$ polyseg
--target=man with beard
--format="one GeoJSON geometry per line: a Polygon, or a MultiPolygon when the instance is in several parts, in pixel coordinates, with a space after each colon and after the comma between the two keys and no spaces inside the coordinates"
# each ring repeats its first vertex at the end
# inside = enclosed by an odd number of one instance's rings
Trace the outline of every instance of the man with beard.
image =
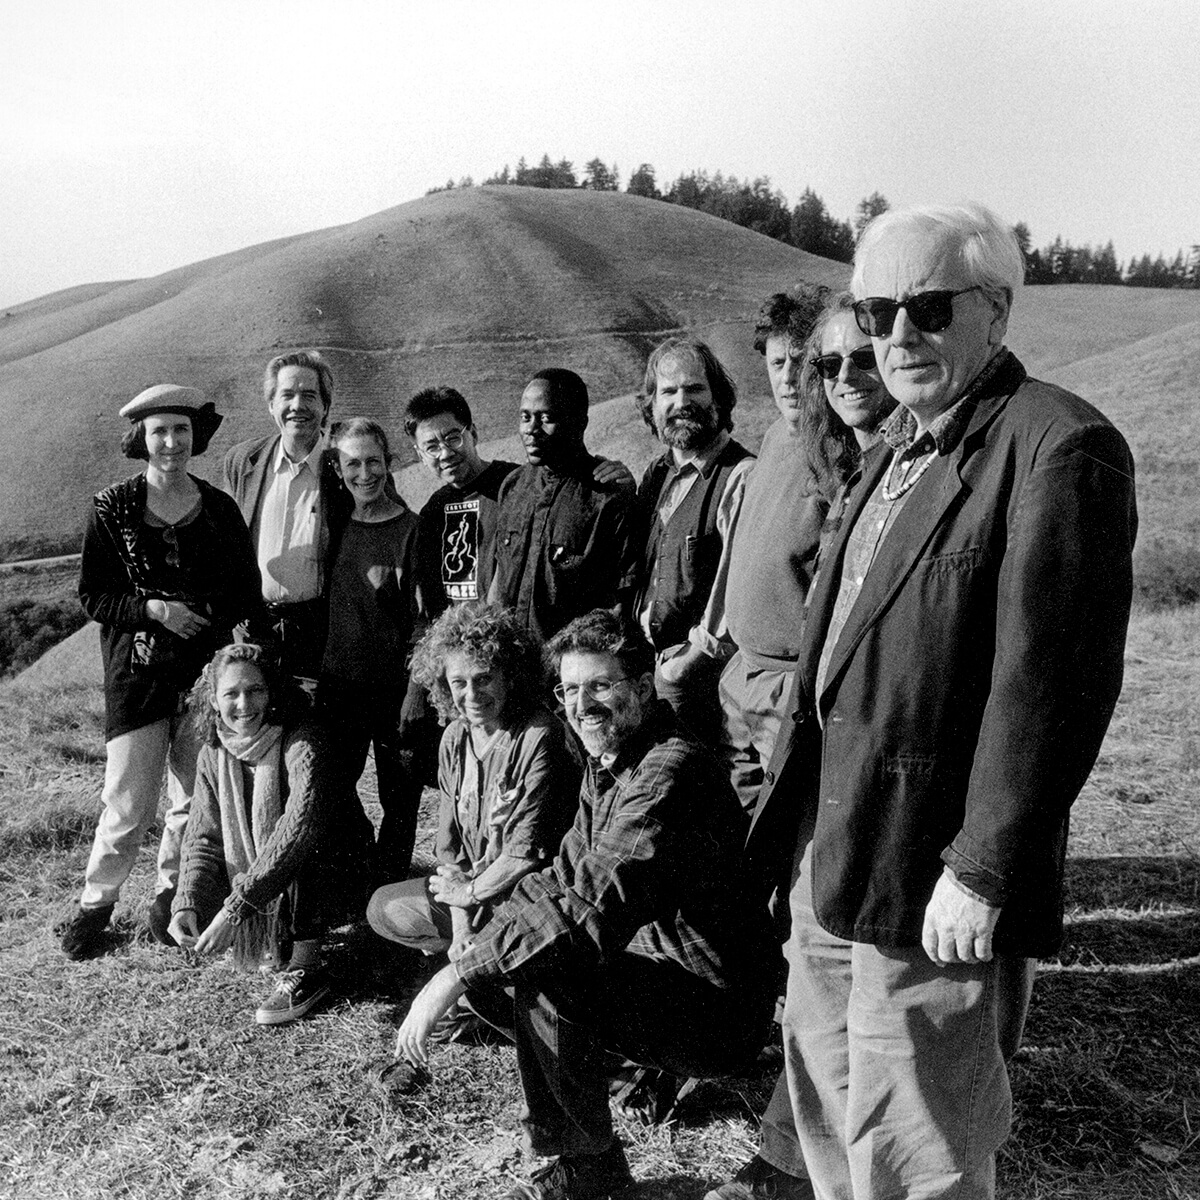
{"type": "Polygon", "coordinates": [[[627,612],[635,571],[632,531],[633,491],[622,484],[597,483],[598,459],[587,451],[583,440],[588,421],[588,390],[583,380],[571,370],[550,367],[534,375],[522,393],[519,426],[528,464],[505,478],[499,490],[494,575],[487,599],[511,607],[529,628],[545,641],[576,617],[599,607],[627,612]]]}
{"type": "Polygon", "coordinates": [[[442,968],[417,995],[397,1035],[396,1053],[417,1068],[427,1064],[429,1038],[439,1019],[464,993],[475,1010],[514,1037],[524,1097],[521,1119],[528,1151],[554,1160],[506,1194],[506,1200],[598,1200],[633,1183],[621,1142],[614,1134],[608,1096],[608,1078],[629,1061],[681,1076],[727,1075],[748,1065],[768,1037],[773,1001],[772,942],[765,915],[750,897],[740,852],[747,821],[732,792],[724,766],[683,733],[667,707],[653,698],[653,651],[637,628],[602,610],[572,621],[549,645],[561,679],[555,691],[589,756],[577,815],[553,863],[520,879],[507,900],[457,961],[442,968]]]}
{"type": "Polygon", "coordinates": [[[659,345],[648,359],[640,405],[643,419],[668,449],[649,466],[637,492],[638,539],[643,543],[634,613],[657,651],[656,688],[659,697],[669,702],[683,723],[704,740],[716,736],[720,726],[717,687],[721,666],[735,647],[722,637],[727,553],[753,455],[730,436],[737,389],[707,343],[691,337],[673,337],[659,345]]]}

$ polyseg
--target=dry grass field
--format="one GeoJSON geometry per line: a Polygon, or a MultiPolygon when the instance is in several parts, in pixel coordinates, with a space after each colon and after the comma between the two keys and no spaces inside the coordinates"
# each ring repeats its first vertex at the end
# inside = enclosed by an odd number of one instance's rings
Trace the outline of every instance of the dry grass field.
{"type": "MultiPolygon", "coordinates": [[[[590,445],[640,471],[654,449],[630,403],[646,348],[669,328],[694,328],[711,337],[741,386],[737,435],[754,446],[771,413],[760,360],[748,347],[748,324],[763,294],[801,278],[842,280],[845,270],[703,215],[630,197],[503,188],[434,195],[352,225],[254,247],[153,279],[71,289],[0,313],[0,552],[60,543],[74,535],[87,494],[132,469],[116,456],[118,402],[169,373],[209,388],[231,417],[200,472],[210,472],[223,445],[266,428],[255,376],[270,353],[297,343],[328,347],[355,407],[394,426],[403,399],[428,382],[455,382],[473,401],[492,455],[520,461],[508,414],[523,377],[551,359],[580,370],[594,385],[590,445]]],[[[141,922],[154,870],[148,845],[117,911],[109,955],[78,965],[64,959],[51,928],[74,905],[97,813],[104,756],[95,628],[89,626],[0,690],[0,1198],[15,1200],[251,1200],[475,1200],[518,1171],[516,1060],[505,1046],[451,1047],[438,1053],[432,1085],[409,1098],[389,1098],[371,1075],[425,970],[421,961],[383,948],[361,927],[341,930],[331,953],[341,992],[325,1010],[293,1028],[255,1029],[251,1015],[264,981],[151,944],[141,922]]],[[[1024,1047],[1013,1064],[1016,1128],[1000,1159],[1002,1200],[1200,1200],[1200,605],[1171,606],[1200,596],[1200,294],[1064,286],[1026,289],[1008,339],[1033,373],[1081,393],[1114,419],[1136,451],[1141,522],[1137,566],[1141,599],[1127,644],[1125,688],[1100,759],[1074,813],[1068,872],[1068,939],[1058,958],[1042,964],[1024,1047]]],[[[704,1083],[670,1128],[621,1127],[643,1200],[696,1200],[748,1158],[780,1058],[769,1048],[750,1077],[704,1083]]],[[[0,601],[66,594],[74,582],[65,571],[0,573],[0,601]]],[[[399,480],[404,497],[419,505],[430,484],[412,467],[399,480]]],[[[432,793],[427,793],[419,852],[430,854],[432,793]]]]}
{"type": "MultiPolygon", "coordinates": [[[[0,684],[0,1195],[18,1200],[285,1198],[464,1200],[488,1196],[520,1165],[516,1137],[517,1088],[514,1054],[504,1046],[452,1047],[438,1053],[432,1086],[408,1099],[389,1099],[368,1069],[389,1047],[408,998],[423,977],[421,961],[382,949],[361,929],[343,930],[333,953],[342,993],[326,1010],[293,1028],[255,1029],[251,1012],[263,981],[235,973],[227,962],[203,965],[148,941],[140,920],[153,881],[148,846],[118,910],[109,955],[78,965],[61,956],[51,925],[71,908],[86,857],[103,769],[102,700],[96,685],[49,685],[34,675],[0,684]]],[[[1200,608],[1136,616],[1128,646],[1126,688],[1097,768],[1076,808],[1069,867],[1067,944],[1055,961],[1043,963],[1024,1047],[1013,1065],[1017,1125],[999,1166],[1003,1200],[1200,1199],[1200,872],[1200,608]]],[[[695,1200],[754,1151],[756,1122],[780,1061],[767,1050],[753,1076],[703,1084],[670,1128],[621,1127],[644,1200],[695,1200]]],[[[426,793],[422,850],[430,852],[433,793],[426,793]]]]}

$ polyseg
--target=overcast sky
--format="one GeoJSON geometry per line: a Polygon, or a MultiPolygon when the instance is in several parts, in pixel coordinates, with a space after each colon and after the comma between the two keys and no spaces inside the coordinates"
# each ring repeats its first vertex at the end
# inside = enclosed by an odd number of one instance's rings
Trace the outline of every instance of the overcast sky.
{"type": "Polygon", "coordinates": [[[521,157],[616,162],[623,180],[643,160],[654,165],[661,185],[692,168],[769,178],[793,204],[810,185],[838,218],[850,218],[859,199],[878,189],[894,205],[973,197],[1028,225],[1038,247],[1058,234],[1075,243],[1114,241],[1118,257],[1174,252],[1200,241],[1200,4],[1193,0],[958,0],[789,0],[332,0],[189,0],[1,0],[0,13],[0,305],[81,283],[145,276],[271,238],[349,222],[418,196],[450,177],[483,177],[521,157]]]}

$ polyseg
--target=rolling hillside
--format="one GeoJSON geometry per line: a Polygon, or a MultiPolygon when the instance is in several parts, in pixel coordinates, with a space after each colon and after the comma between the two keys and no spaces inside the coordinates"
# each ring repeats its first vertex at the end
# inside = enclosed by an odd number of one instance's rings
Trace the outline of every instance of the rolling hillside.
{"type": "MultiPolygon", "coordinates": [[[[511,437],[513,411],[523,382],[535,369],[552,364],[571,366],[588,380],[594,404],[590,444],[639,470],[653,450],[629,401],[650,346],[672,331],[690,329],[710,339],[739,384],[738,436],[754,447],[772,414],[761,360],[750,347],[750,323],[763,296],[804,279],[839,284],[847,269],[695,211],[618,193],[492,187],[437,193],[348,225],[253,246],[145,280],[80,286],[7,309],[0,322],[0,560],[58,547],[78,535],[88,494],[134,469],[116,450],[123,425],[115,411],[142,387],[167,380],[199,385],[215,398],[228,419],[196,471],[211,477],[221,453],[232,442],[271,429],[258,386],[263,363],[282,349],[314,344],[329,353],[340,378],[336,412],[375,416],[397,432],[402,405],[419,387],[449,382],[467,394],[492,452],[520,459],[511,437]]],[[[1200,293],[1066,285],[1025,289],[1012,319],[1009,342],[1034,374],[1077,390],[1107,412],[1129,437],[1138,456],[1145,542],[1200,545],[1197,381],[1200,377],[1200,293]]],[[[419,471],[409,469],[400,480],[405,497],[418,504],[429,490],[419,471]]]]}
{"type": "Polygon", "coordinates": [[[587,379],[597,400],[633,390],[649,347],[678,328],[703,331],[743,379],[758,365],[743,333],[764,294],[803,277],[835,284],[846,269],[701,213],[617,193],[561,192],[508,187],[441,193],[399,206],[359,222],[250,248],[146,280],[76,289],[12,308],[0,320],[0,420],[8,433],[0,445],[0,558],[72,535],[87,494],[130,470],[117,451],[120,405],[144,386],[169,379],[203,387],[229,416],[200,472],[212,472],[215,458],[231,442],[270,429],[258,386],[264,361],[284,348],[313,344],[328,352],[339,375],[339,412],[372,415],[394,425],[405,399],[424,385],[451,382],[472,400],[484,437],[502,435],[524,379],[544,365],[570,365],[587,379]]]}

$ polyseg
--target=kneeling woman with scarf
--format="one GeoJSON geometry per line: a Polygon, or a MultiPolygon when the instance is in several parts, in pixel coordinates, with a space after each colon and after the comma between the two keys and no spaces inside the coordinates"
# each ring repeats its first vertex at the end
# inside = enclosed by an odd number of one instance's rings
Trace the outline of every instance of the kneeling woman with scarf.
{"type": "Polygon", "coordinates": [[[192,712],[203,742],[197,762],[195,791],[183,845],[179,884],[172,908],[171,933],[184,948],[215,955],[232,946],[237,966],[253,971],[265,961],[288,963],[254,1016],[258,1024],[277,1025],[301,1018],[324,999],[331,988],[322,960],[322,939],[327,928],[361,913],[365,898],[360,881],[365,878],[374,834],[361,808],[338,794],[340,772],[319,725],[294,720],[287,690],[262,649],[252,643],[226,646],[211,660],[191,693],[192,712]]]}

